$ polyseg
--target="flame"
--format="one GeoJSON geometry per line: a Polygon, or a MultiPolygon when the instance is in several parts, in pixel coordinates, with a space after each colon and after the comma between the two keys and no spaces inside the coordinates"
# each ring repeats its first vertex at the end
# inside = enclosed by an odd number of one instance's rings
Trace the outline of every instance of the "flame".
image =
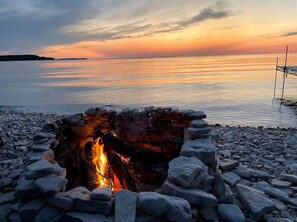
{"type": "Polygon", "coordinates": [[[92,156],[92,162],[97,172],[100,172],[100,175],[99,173],[95,174],[97,175],[97,180],[96,182],[98,187],[106,187],[110,186],[110,182],[105,178],[102,175],[106,176],[106,173],[108,164],[107,158],[104,152],[104,145],[101,141],[101,138],[97,138],[94,144],[93,143],[92,156]]]}

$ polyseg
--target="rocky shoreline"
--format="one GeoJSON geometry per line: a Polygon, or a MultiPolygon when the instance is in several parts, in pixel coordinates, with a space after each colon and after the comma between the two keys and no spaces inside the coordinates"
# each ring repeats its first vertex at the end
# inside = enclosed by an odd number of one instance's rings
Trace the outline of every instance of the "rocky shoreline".
{"type": "MultiPolygon", "coordinates": [[[[239,184],[254,188],[266,194],[275,205],[276,209],[264,215],[263,217],[265,221],[296,221],[297,213],[297,129],[292,129],[253,127],[233,127],[214,125],[211,132],[213,141],[217,147],[218,162],[223,174],[224,182],[230,186],[236,203],[243,210],[242,204],[247,205],[252,205],[252,203],[241,203],[236,191],[235,184],[239,184]]],[[[0,221],[18,221],[20,221],[15,209],[17,208],[16,200],[14,196],[14,188],[23,169],[27,151],[27,147],[32,140],[34,135],[41,131],[42,127],[45,122],[52,122],[62,117],[60,115],[18,111],[8,107],[2,107],[0,110],[0,215],[0,221]]],[[[201,216],[211,218],[212,220],[219,219],[215,211],[212,216],[210,210],[201,216]]],[[[258,221],[255,217],[246,211],[247,221],[258,221]]],[[[238,193],[245,193],[242,190],[238,193]]]]}

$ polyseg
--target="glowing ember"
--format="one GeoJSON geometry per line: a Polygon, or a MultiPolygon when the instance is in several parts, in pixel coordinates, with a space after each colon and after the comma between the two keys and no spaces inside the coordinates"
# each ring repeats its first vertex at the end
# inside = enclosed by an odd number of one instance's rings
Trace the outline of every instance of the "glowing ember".
{"type": "Polygon", "coordinates": [[[97,172],[100,172],[96,174],[97,176],[97,180],[96,182],[98,187],[108,187],[111,185],[108,179],[105,178],[107,173],[107,158],[105,154],[104,153],[104,145],[101,140],[101,138],[97,138],[97,139],[93,145],[92,152],[92,162],[95,167],[97,172]]]}

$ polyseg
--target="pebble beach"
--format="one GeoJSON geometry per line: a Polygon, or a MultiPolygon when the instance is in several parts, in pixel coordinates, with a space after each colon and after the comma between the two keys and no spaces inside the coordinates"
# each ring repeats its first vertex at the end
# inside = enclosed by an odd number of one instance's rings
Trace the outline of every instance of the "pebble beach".
{"type": "MultiPolygon", "coordinates": [[[[217,124],[210,126],[212,130],[211,134],[213,142],[217,148],[217,153],[218,163],[222,171],[224,182],[230,186],[237,205],[242,206],[235,191],[234,184],[240,184],[248,186],[265,193],[270,200],[275,203],[276,209],[262,216],[265,221],[296,221],[297,215],[297,128],[275,128],[253,127],[231,126],[222,126],[217,124]]],[[[17,204],[14,194],[14,189],[22,172],[26,159],[27,147],[31,142],[35,134],[41,131],[43,124],[47,122],[52,122],[62,117],[52,113],[35,113],[28,111],[23,111],[17,110],[11,107],[1,107],[0,110],[0,215],[0,221],[20,221],[16,212],[17,204]]],[[[211,218],[215,221],[217,215],[209,215],[211,212],[205,212],[204,218],[211,218]]],[[[246,213],[247,221],[258,221],[250,213],[246,213]]]]}

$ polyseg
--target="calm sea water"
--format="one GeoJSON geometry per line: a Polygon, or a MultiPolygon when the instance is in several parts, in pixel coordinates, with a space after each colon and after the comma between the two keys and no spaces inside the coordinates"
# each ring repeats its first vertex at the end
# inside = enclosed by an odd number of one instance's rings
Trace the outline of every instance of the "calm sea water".
{"type": "MultiPolygon", "coordinates": [[[[284,55],[241,55],[239,56],[218,56],[171,58],[111,59],[71,61],[44,61],[0,62],[0,105],[18,106],[28,108],[35,111],[43,111],[63,113],[71,113],[82,112],[87,108],[101,105],[108,106],[113,109],[120,109],[126,107],[169,106],[181,109],[192,109],[205,111],[208,116],[208,122],[235,125],[297,127],[296,113],[288,107],[280,106],[279,100],[272,100],[273,94],[275,61],[277,56],[282,57],[284,55]]],[[[297,98],[297,77],[289,76],[286,85],[285,98],[297,98]]],[[[297,54],[289,54],[289,62],[292,66],[297,64],[297,54]]],[[[277,97],[280,97],[281,79],[281,74],[279,74],[277,97]]]]}

